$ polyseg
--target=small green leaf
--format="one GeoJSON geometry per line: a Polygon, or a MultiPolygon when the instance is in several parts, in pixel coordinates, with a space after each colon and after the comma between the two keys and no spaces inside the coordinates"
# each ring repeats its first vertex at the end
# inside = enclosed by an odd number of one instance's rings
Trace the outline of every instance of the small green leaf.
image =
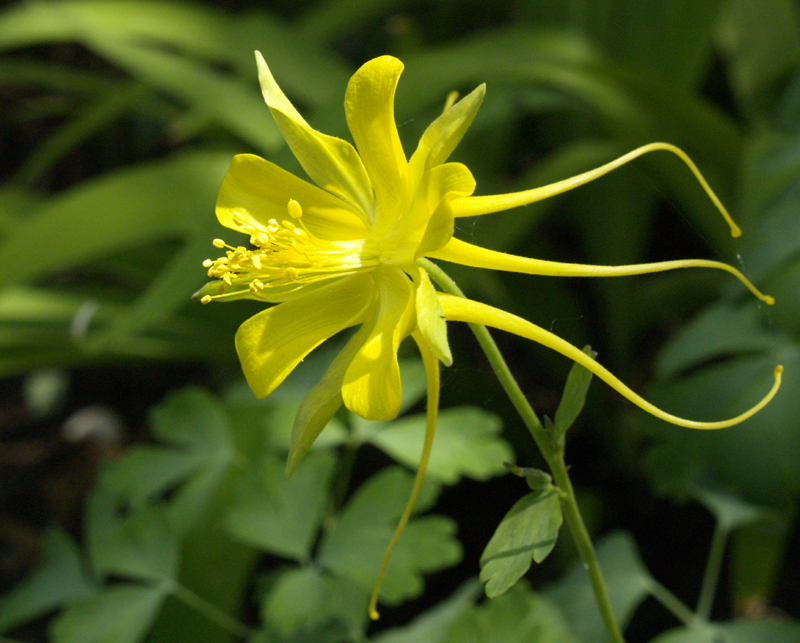
{"type": "MultiPolygon", "coordinates": [[[[408,473],[393,466],[377,474],[359,488],[322,541],[317,562],[337,575],[351,580],[362,588],[370,590],[376,579],[383,555],[410,494],[413,479],[408,473]]],[[[454,564],[461,559],[461,547],[455,538],[456,524],[450,519],[439,515],[410,520],[391,557],[381,592],[381,601],[393,604],[420,594],[424,586],[422,575],[454,564]]],[[[438,487],[427,481],[422,490],[415,510],[421,511],[431,506],[438,493],[438,487]]]]}
{"type": "MultiPolygon", "coordinates": [[[[484,480],[504,472],[504,463],[514,456],[509,445],[498,435],[502,427],[500,417],[475,407],[460,407],[443,411],[438,417],[436,435],[426,474],[446,484],[454,484],[462,477],[484,480]]],[[[365,423],[359,437],[381,449],[396,460],[413,468],[418,467],[425,431],[425,416],[418,415],[388,423],[365,423]]]]}
{"type": "MultiPolygon", "coordinates": [[[[567,378],[563,394],[554,418],[554,434],[561,437],[572,425],[583,408],[588,390],[592,377],[592,373],[582,366],[576,363],[572,367],[567,378]]],[[[589,346],[585,346],[582,351],[593,359],[597,355],[589,346]]]]}
{"type": "Polygon", "coordinates": [[[108,588],[73,605],[54,620],[50,630],[53,643],[137,643],[143,639],[151,625],[167,594],[166,586],[152,586],[122,585],[108,588]]]}
{"type": "Polygon", "coordinates": [[[266,454],[241,481],[225,517],[225,527],[231,537],[267,551],[301,561],[308,560],[328,495],[328,491],[335,464],[334,456],[329,451],[317,451],[309,454],[290,480],[286,480],[284,462],[275,454],[266,454]]]}
{"type": "MultiPolygon", "coordinates": [[[[507,470],[511,473],[525,479],[528,486],[533,492],[541,493],[546,490],[553,488],[552,479],[551,475],[539,469],[531,467],[521,467],[508,463],[503,463],[507,470]]],[[[545,426],[547,427],[549,418],[545,417],[545,426]]]]}
{"type": "Polygon", "coordinates": [[[526,586],[519,584],[504,595],[475,607],[468,611],[457,621],[447,637],[444,643],[519,643],[529,641],[539,643],[577,643],[558,607],[544,596],[533,594],[526,586]]]}
{"type": "Polygon", "coordinates": [[[548,491],[530,493],[518,500],[503,519],[486,547],[481,558],[481,569],[480,580],[486,583],[486,593],[489,598],[500,596],[516,583],[528,570],[534,560],[539,563],[553,550],[562,521],[562,513],[557,490],[551,487],[548,491]]]}
{"type": "Polygon", "coordinates": [[[92,587],[84,572],[78,549],[70,536],[59,528],[51,528],[45,533],[43,545],[43,564],[24,579],[9,592],[0,599],[0,632],[7,631],[21,624],[43,615],[50,611],[84,597],[91,593],[92,587]]]}

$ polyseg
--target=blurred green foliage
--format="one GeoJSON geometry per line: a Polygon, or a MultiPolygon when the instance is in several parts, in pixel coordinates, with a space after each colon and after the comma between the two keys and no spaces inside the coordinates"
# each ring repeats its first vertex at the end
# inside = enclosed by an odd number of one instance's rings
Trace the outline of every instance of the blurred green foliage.
{"type": "MultiPolygon", "coordinates": [[[[598,503],[594,528],[614,531],[599,548],[616,607],[633,640],[648,640],[675,622],[637,625],[636,610],[651,595],[676,614],[692,614],[648,572],[635,543],[669,547],[646,562],[689,579],[688,603],[702,590],[695,620],[656,638],[660,642],[786,642],[800,639],[796,620],[737,618],[776,604],[789,617],[800,617],[796,580],[786,571],[797,550],[796,510],[800,486],[800,8],[795,0],[509,0],[490,4],[457,0],[335,0],[289,3],[116,0],[31,0],[8,3],[0,12],[0,270],[0,375],[9,386],[29,382],[28,421],[54,423],[76,393],[58,382],[110,363],[121,375],[141,362],[161,364],[168,382],[147,418],[151,437],[104,464],[87,500],[81,529],[49,526],[41,542],[41,564],[0,599],[0,633],[49,614],[50,636],[58,643],[161,641],[357,641],[367,639],[366,600],[379,560],[406,497],[410,475],[400,467],[377,469],[389,459],[414,467],[424,425],[413,413],[387,425],[338,416],[289,484],[281,477],[289,427],[305,381],[302,372],[265,403],[256,403],[240,381],[233,344],[235,329],[257,309],[249,302],[203,308],[188,299],[206,280],[202,264],[219,229],[213,213],[216,192],[233,154],[252,151],[298,172],[258,94],[253,49],[262,51],[280,83],[316,129],[347,137],[341,104],[347,80],[359,63],[388,52],[406,64],[395,107],[404,145],[412,145],[452,89],[467,91],[486,81],[488,98],[453,158],[470,166],[482,194],[533,187],[592,168],[646,142],[674,142],[691,155],[745,231],[735,242],[686,168],[668,156],[654,155],[557,199],[458,225],[456,235],[487,247],[565,261],[612,264],[701,256],[730,261],[778,301],[766,308],[725,275],[691,271],[588,283],[451,270],[473,297],[511,310],[579,344],[591,343],[602,361],[668,411],[701,420],[734,416],[764,394],[776,363],[786,366],[782,391],[766,409],[738,428],[717,432],[694,432],[663,425],[597,387],[571,432],[568,452],[578,484],[598,503]],[[651,531],[653,493],[705,505],[716,521],[669,525],[678,538],[651,531]],[[695,568],[697,543],[687,541],[705,527],[710,569],[730,561],[723,601],[695,568]],[[187,362],[203,365],[218,394],[197,388],[169,391],[183,382],[176,369],[187,362]]],[[[423,575],[455,565],[467,549],[467,571],[417,605],[415,620],[368,637],[381,641],[599,641],[603,635],[581,569],[567,570],[569,551],[560,541],[542,573],[553,582],[542,593],[520,583],[491,602],[480,603],[472,581],[480,551],[524,490],[489,483],[501,497],[465,496],[460,480],[498,477],[508,459],[531,464],[532,450],[464,333],[452,328],[456,365],[443,377],[445,403],[424,500],[394,556],[382,601],[394,606],[424,593],[423,575]],[[431,511],[442,493],[459,512],[460,541],[453,518],[431,511]]],[[[536,347],[500,338],[536,410],[554,414],[568,368],[564,360],[536,347]]],[[[406,411],[419,410],[422,370],[411,363],[404,376],[406,411]]],[[[539,555],[532,549],[501,584],[507,590],[539,555]]],[[[123,397],[111,403],[122,413],[132,412],[123,397]]],[[[554,416],[574,422],[581,407],[554,416]]],[[[4,413],[4,436],[18,430],[4,413]]]]}

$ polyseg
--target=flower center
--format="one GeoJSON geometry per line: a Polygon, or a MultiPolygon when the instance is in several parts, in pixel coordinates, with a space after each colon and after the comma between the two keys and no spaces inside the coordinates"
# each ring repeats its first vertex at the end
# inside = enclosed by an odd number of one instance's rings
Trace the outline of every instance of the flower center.
{"type": "MultiPolygon", "coordinates": [[[[347,275],[376,267],[379,262],[379,253],[366,250],[365,239],[334,241],[321,239],[309,231],[302,221],[302,208],[296,200],[290,200],[286,207],[292,220],[269,220],[265,229],[257,228],[249,223],[241,215],[234,215],[233,223],[243,232],[249,235],[253,249],[230,246],[220,239],[215,239],[212,244],[218,248],[228,248],[226,255],[215,260],[207,259],[202,263],[208,270],[208,276],[224,281],[217,296],[206,295],[200,301],[206,304],[216,297],[225,297],[225,286],[248,284],[249,290],[256,295],[266,290],[279,290],[281,295],[293,291],[313,282],[347,275]]],[[[240,289],[227,294],[236,294],[240,289]]]]}

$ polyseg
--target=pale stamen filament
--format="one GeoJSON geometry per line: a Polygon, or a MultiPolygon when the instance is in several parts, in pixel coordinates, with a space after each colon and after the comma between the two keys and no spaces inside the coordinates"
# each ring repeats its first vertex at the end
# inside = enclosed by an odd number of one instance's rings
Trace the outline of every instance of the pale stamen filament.
{"type": "Polygon", "coordinates": [[[287,212],[292,220],[269,220],[264,228],[256,228],[240,214],[234,214],[233,221],[235,226],[250,237],[250,242],[254,248],[234,247],[219,239],[213,241],[214,247],[227,249],[226,255],[215,260],[207,259],[202,263],[208,270],[209,277],[222,280],[219,293],[215,295],[206,295],[200,300],[206,304],[213,299],[241,294],[241,290],[226,293],[226,286],[246,283],[251,293],[255,295],[272,288],[280,288],[282,294],[293,292],[305,285],[325,279],[350,275],[362,270],[374,268],[378,262],[378,256],[364,251],[365,243],[363,239],[335,241],[320,239],[312,233],[302,221],[302,208],[298,202],[292,199],[287,203],[287,212]]]}

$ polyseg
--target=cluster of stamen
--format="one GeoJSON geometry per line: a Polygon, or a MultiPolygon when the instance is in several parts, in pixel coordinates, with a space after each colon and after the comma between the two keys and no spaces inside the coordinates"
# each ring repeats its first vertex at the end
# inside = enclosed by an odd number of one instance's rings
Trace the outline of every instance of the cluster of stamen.
{"type": "Polygon", "coordinates": [[[262,290],[279,288],[283,291],[292,291],[312,282],[353,273],[373,263],[372,259],[363,257],[364,240],[340,241],[322,240],[311,233],[302,221],[302,208],[296,200],[290,200],[287,205],[287,211],[292,220],[269,220],[265,228],[255,227],[239,214],[234,214],[233,224],[243,232],[249,235],[253,249],[230,246],[220,239],[215,239],[212,244],[219,249],[227,248],[226,255],[215,260],[207,259],[202,264],[208,269],[208,276],[222,281],[218,295],[205,295],[200,301],[205,304],[215,298],[225,296],[226,285],[247,283],[251,293],[258,295],[262,290]]]}

